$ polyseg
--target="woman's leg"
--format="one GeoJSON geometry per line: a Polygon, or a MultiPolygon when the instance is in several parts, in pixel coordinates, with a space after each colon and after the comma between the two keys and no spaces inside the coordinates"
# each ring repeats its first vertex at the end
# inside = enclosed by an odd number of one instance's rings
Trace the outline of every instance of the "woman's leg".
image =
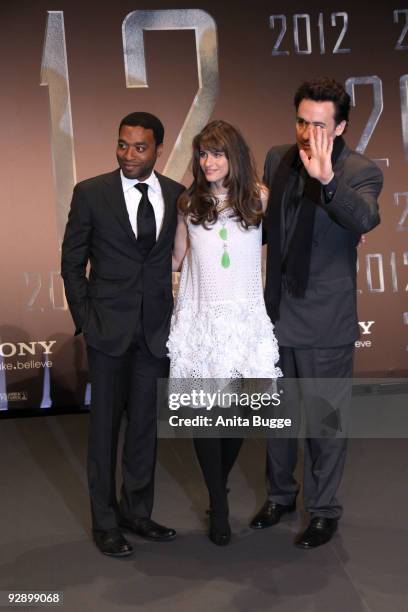
{"type": "Polygon", "coordinates": [[[198,460],[208,489],[210,504],[209,519],[210,517],[209,537],[216,545],[225,545],[229,543],[231,532],[228,520],[228,506],[227,495],[223,470],[221,446],[222,439],[218,438],[194,438],[194,445],[198,460]]]}
{"type": "Polygon", "coordinates": [[[211,511],[220,514],[228,514],[228,506],[224,478],[222,448],[221,445],[223,439],[217,438],[194,438],[194,443],[195,449],[208,491],[211,511]]]}
{"type": "Polygon", "coordinates": [[[243,438],[222,438],[221,441],[221,451],[222,469],[225,488],[227,487],[227,483],[229,475],[234,465],[237,458],[243,442],[243,438]]]}

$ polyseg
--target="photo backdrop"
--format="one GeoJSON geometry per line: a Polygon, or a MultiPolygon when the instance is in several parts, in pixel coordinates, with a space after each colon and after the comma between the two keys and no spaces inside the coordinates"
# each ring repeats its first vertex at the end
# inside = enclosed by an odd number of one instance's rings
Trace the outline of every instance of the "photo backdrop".
{"type": "Polygon", "coordinates": [[[384,172],[385,184],[380,200],[382,222],[359,247],[358,297],[361,334],[356,353],[356,374],[397,377],[408,373],[408,171],[408,5],[377,1],[368,7],[354,1],[264,1],[224,3],[204,0],[198,4],[178,2],[97,1],[60,0],[3,2],[0,11],[0,54],[2,86],[0,109],[2,145],[0,152],[1,192],[0,415],[9,415],[11,410],[75,408],[87,403],[90,393],[83,339],[74,335],[60,276],[60,246],[74,183],[115,168],[116,127],[123,116],[135,110],[146,110],[158,115],[166,127],[164,155],[159,159],[158,170],[188,185],[190,178],[188,166],[192,136],[211,118],[223,118],[239,126],[253,150],[261,174],[266,152],[272,145],[294,141],[293,93],[302,80],[327,74],[346,84],[354,105],[346,138],[349,145],[376,161],[384,172]]]}

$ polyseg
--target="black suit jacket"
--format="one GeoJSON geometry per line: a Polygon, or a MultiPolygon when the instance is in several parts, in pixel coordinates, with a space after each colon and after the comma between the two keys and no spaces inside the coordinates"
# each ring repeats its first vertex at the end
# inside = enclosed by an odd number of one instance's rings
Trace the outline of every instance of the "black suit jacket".
{"type": "MultiPolygon", "coordinates": [[[[283,287],[280,306],[280,318],[274,325],[279,345],[301,348],[340,346],[354,342],[359,335],[356,301],[356,274],[357,246],[363,233],[370,231],[380,222],[377,199],[382,187],[383,179],[382,172],[372,161],[345,147],[333,168],[337,182],[337,189],[331,201],[326,204],[322,189],[321,202],[316,209],[308,286],[304,298],[291,297],[283,287]]],[[[267,155],[264,170],[264,182],[270,189],[279,164],[292,144],[271,148],[267,155]]],[[[289,196],[297,170],[293,170],[282,198],[281,250],[284,255],[288,247],[290,235],[285,238],[284,221],[284,208],[286,200],[289,196]]],[[[267,211],[265,223],[267,236],[271,212],[267,211]]],[[[265,302],[269,301],[266,293],[265,302]]]]}
{"type": "Polygon", "coordinates": [[[147,346],[156,357],[166,356],[166,344],[173,304],[171,264],[171,255],[177,221],[176,200],[185,187],[171,179],[156,173],[161,186],[165,207],[163,222],[157,242],[148,255],[144,256],[139,248],[129,220],[120,177],[120,170],[83,181],[75,186],[63,243],[61,271],[64,281],[67,300],[78,334],[82,331],[89,345],[109,355],[118,356],[125,352],[134,338],[141,315],[147,346]],[[90,266],[88,279],[85,273],[89,262],[90,266]]]}

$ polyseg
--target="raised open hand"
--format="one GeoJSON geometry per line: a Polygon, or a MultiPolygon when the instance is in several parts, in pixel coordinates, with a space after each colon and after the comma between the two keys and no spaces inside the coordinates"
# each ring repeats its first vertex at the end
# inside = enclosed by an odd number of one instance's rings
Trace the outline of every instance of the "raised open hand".
{"type": "Polygon", "coordinates": [[[331,157],[334,139],[328,136],[326,127],[309,125],[309,140],[310,150],[307,154],[302,148],[299,153],[301,159],[309,176],[318,180],[323,184],[328,184],[334,176],[332,165],[331,157]]]}

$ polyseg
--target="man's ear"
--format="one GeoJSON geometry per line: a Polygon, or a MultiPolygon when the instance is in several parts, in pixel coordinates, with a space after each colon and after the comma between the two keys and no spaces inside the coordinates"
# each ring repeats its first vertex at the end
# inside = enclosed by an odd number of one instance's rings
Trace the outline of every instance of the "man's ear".
{"type": "Polygon", "coordinates": [[[346,127],[347,123],[345,120],[343,120],[336,126],[335,130],[335,134],[336,136],[340,136],[344,131],[346,127]]]}
{"type": "Polygon", "coordinates": [[[163,143],[159,144],[156,148],[156,153],[157,157],[160,157],[163,151],[163,143]]]}

